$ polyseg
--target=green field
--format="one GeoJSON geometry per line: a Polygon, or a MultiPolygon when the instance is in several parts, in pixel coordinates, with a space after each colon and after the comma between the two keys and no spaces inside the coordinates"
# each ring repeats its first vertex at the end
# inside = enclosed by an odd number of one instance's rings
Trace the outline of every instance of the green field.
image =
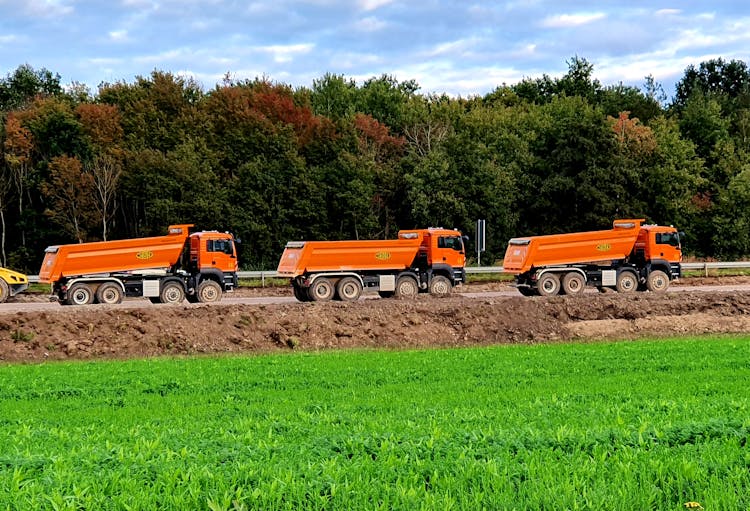
{"type": "Polygon", "coordinates": [[[506,509],[677,510],[697,501],[707,510],[750,509],[750,342],[745,336],[667,341],[552,345],[402,352],[337,352],[229,358],[170,359],[0,367],[0,509],[181,509],[506,509]]]}

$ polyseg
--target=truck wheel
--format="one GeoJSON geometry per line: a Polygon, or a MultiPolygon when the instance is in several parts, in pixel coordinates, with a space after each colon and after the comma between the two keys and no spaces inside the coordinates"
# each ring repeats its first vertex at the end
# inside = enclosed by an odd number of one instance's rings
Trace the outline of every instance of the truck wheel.
{"type": "Polygon", "coordinates": [[[416,280],[409,276],[401,276],[397,281],[396,285],[395,296],[399,297],[410,298],[416,297],[419,291],[418,285],[416,280]]]}
{"type": "Polygon", "coordinates": [[[651,272],[648,276],[647,281],[647,289],[652,292],[658,293],[665,292],[669,286],[669,280],[665,272],[660,270],[656,270],[651,272]]]}
{"type": "Polygon", "coordinates": [[[0,303],[2,303],[6,302],[10,294],[10,289],[8,284],[5,280],[0,278],[0,303]]]}
{"type": "Polygon", "coordinates": [[[211,303],[220,301],[222,297],[222,290],[220,284],[213,280],[204,280],[197,286],[196,294],[199,302],[204,303],[211,303]]]}
{"type": "Polygon", "coordinates": [[[310,300],[307,290],[301,287],[296,284],[292,284],[293,289],[293,293],[296,299],[301,302],[309,302],[310,300]]]}
{"type": "Polygon", "coordinates": [[[569,272],[564,275],[562,281],[562,290],[568,295],[577,295],[583,293],[585,288],[585,280],[583,276],[579,273],[575,272],[569,272]]]}
{"type": "Polygon", "coordinates": [[[516,288],[518,289],[518,291],[524,296],[534,296],[538,294],[535,289],[528,287],[524,286],[520,286],[516,288]]]}
{"type": "Polygon", "coordinates": [[[452,290],[452,285],[449,279],[444,276],[436,276],[432,278],[430,283],[429,290],[430,294],[441,296],[444,296],[450,294],[452,290]]]}
{"type": "Polygon", "coordinates": [[[630,271],[622,271],[617,277],[616,288],[618,292],[623,293],[627,293],[635,291],[638,287],[638,279],[634,273],[630,271]]]}
{"type": "Polygon", "coordinates": [[[181,284],[177,282],[168,282],[163,285],[159,297],[160,303],[171,304],[180,304],[185,298],[185,291],[181,284]]]}
{"type": "Polygon", "coordinates": [[[390,298],[394,296],[395,292],[393,291],[379,291],[378,293],[381,298],[390,298]]]}
{"type": "Polygon", "coordinates": [[[94,294],[91,288],[87,284],[77,283],[72,286],[68,291],[66,300],[69,305],[84,305],[91,304],[94,299],[94,294]]]}
{"type": "Polygon", "coordinates": [[[308,292],[310,297],[313,301],[328,301],[333,298],[335,291],[332,282],[327,278],[317,278],[310,287],[308,292]]]}
{"type": "Polygon", "coordinates": [[[559,276],[553,273],[546,273],[541,276],[537,282],[537,290],[540,296],[552,296],[557,295],[560,291],[561,286],[559,276]]]}
{"type": "Polygon", "coordinates": [[[98,303],[112,305],[121,303],[123,299],[123,292],[120,286],[112,282],[108,282],[100,285],[96,292],[96,298],[98,303]]]}
{"type": "Polygon", "coordinates": [[[341,300],[346,301],[354,301],[358,300],[362,292],[362,288],[359,281],[353,277],[344,277],[337,283],[337,293],[341,300]]]}

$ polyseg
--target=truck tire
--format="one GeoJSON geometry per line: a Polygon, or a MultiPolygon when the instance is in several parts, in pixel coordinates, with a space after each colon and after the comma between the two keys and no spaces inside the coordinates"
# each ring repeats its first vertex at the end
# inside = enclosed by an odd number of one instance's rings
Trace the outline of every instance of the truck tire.
{"type": "Polygon", "coordinates": [[[523,286],[518,286],[517,288],[520,293],[521,294],[528,297],[538,295],[537,291],[534,289],[529,287],[523,286]]]}
{"type": "Polygon", "coordinates": [[[328,301],[332,299],[335,293],[333,283],[327,278],[322,277],[315,280],[309,288],[309,297],[314,301],[328,301]]]}
{"type": "Polygon", "coordinates": [[[362,291],[362,287],[358,279],[351,277],[344,277],[337,283],[336,290],[339,298],[344,301],[355,301],[359,299],[362,291]]]}
{"type": "Polygon", "coordinates": [[[584,292],[586,283],[584,278],[579,272],[567,272],[562,279],[562,289],[566,295],[577,295],[584,292]]]}
{"type": "Polygon", "coordinates": [[[413,298],[417,296],[419,292],[418,282],[411,276],[402,276],[397,280],[396,285],[395,296],[403,298],[413,298]]]}
{"type": "Polygon", "coordinates": [[[381,298],[390,298],[394,296],[395,292],[393,291],[379,291],[378,293],[381,298]]]}
{"type": "Polygon", "coordinates": [[[669,286],[669,280],[665,272],[659,270],[655,270],[648,275],[646,284],[649,291],[657,293],[665,292],[669,286]]]}
{"type": "Polygon", "coordinates": [[[70,305],[87,305],[93,303],[94,297],[93,291],[89,285],[82,283],[76,283],[68,290],[66,302],[70,305]]]}
{"type": "Polygon", "coordinates": [[[553,273],[545,273],[537,280],[537,290],[540,296],[554,296],[559,294],[561,286],[559,276],[553,273]]]}
{"type": "Polygon", "coordinates": [[[222,290],[220,284],[213,280],[204,280],[197,286],[196,295],[200,303],[212,303],[220,301],[222,297],[222,290]]]}
{"type": "Polygon", "coordinates": [[[172,281],[163,285],[159,297],[160,303],[176,305],[182,303],[185,298],[185,292],[183,287],[180,283],[172,281]]]}
{"type": "Polygon", "coordinates": [[[445,296],[450,294],[452,290],[452,285],[450,281],[447,277],[439,275],[433,277],[430,283],[429,290],[430,294],[438,296],[445,296]]]}
{"type": "Polygon", "coordinates": [[[10,289],[8,284],[4,279],[0,278],[0,303],[2,303],[6,302],[10,295],[10,289]]]}
{"type": "Polygon", "coordinates": [[[617,277],[616,288],[619,293],[628,293],[636,291],[638,288],[638,278],[633,272],[629,271],[621,271],[617,277]]]}
{"type": "Polygon", "coordinates": [[[97,290],[95,295],[98,303],[112,305],[121,303],[123,299],[124,294],[120,286],[112,282],[106,282],[101,284],[97,290]]]}
{"type": "Polygon", "coordinates": [[[301,302],[309,302],[310,298],[307,289],[301,287],[294,283],[292,284],[294,297],[301,302]]]}

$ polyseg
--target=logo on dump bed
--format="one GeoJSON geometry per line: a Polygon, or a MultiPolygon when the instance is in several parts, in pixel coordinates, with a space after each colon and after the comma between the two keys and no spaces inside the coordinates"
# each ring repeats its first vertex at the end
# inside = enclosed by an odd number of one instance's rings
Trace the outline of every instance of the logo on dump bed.
{"type": "Polygon", "coordinates": [[[386,251],[380,251],[375,253],[375,257],[377,260],[384,261],[389,260],[391,257],[391,253],[386,251]]]}
{"type": "Polygon", "coordinates": [[[612,247],[611,244],[607,243],[601,243],[603,244],[599,244],[596,246],[596,250],[599,251],[603,252],[610,251],[612,247]]]}
{"type": "Polygon", "coordinates": [[[136,253],[136,258],[143,260],[150,259],[154,256],[153,252],[149,250],[144,250],[136,253]]]}

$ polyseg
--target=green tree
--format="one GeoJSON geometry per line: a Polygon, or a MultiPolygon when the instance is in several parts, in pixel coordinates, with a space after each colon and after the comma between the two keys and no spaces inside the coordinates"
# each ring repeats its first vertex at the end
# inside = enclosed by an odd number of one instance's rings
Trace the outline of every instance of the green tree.
{"type": "Polygon", "coordinates": [[[229,222],[224,220],[228,206],[226,191],[219,183],[218,178],[213,170],[215,163],[212,152],[200,141],[187,140],[173,150],[165,153],[151,149],[133,150],[125,160],[126,164],[120,177],[123,203],[122,207],[130,235],[144,235],[162,233],[167,225],[178,223],[191,223],[211,229],[227,229],[229,222]]]}
{"type": "Polygon", "coordinates": [[[408,80],[400,83],[394,77],[387,75],[367,79],[357,93],[357,112],[369,115],[388,127],[396,134],[401,134],[404,123],[404,112],[410,99],[420,87],[414,80],[408,80]]]}
{"type": "Polygon", "coordinates": [[[122,127],[126,136],[128,146],[132,149],[154,149],[164,152],[173,150],[187,139],[196,139],[202,137],[207,127],[205,118],[198,107],[205,95],[197,82],[190,78],[179,77],[167,72],[153,71],[149,78],[138,76],[134,84],[129,84],[122,82],[102,84],[99,89],[98,99],[100,103],[117,106],[122,116],[122,127]]]}
{"type": "Polygon", "coordinates": [[[750,165],[746,165],[737,175],[732,178],[718,205],[718,212],[713,223],[714,227],[712,238],[714,255],[727,259],[746,257],[750,252],[750,165]]]}
{"type": "Polygon", "coordinates": [[[44,68],[37,70],[27,64],[19,66],[14,72],[8,74],[5,78],[0,80],[0,111],[5,111],[21,109],[31,102],[38,96],[47,97],[61,95],[63,90],[60,84],[60,76],[44,68]]]}
{"type": "Polygon", "coordinates": [[[712,154],[717,144],[721,141],[729,138],[729,121],[723,114],[719,102],[714,99],[699,95],[694,95],[687,102],[679,118],[679,124],[681,131],[685,137],[693,142],[699,155],[712,164],[712,154]]]}
{"type": "Polygon", "coordinates": [[[682,78],[676,85],[676,94],[672,106],[679,111],[686,107],[694,96],[711,97],[722,100],[724,104],[724,111],[731,114],[738,102],[747,106],[750,99],[750,72],[745,62],[733,59],[728,62],[721,58],[701,62],[697,69],[693,64],[687,67],[682,78]]]}
{"type": "Polygon", "coordinates": [[[310,97],[313,112],[317,115],[321,115],[333,119],[337,119],[350,116],[355,114],[357,90],[356,83],[351,79],[347,79],[342,75],[327,73],[322,77],[313,81],[310,97]]]}
{"type": "Polygon", "coordinates": [[[542,78],[534,79],[527,78],[512,87],[512,91],[520,98],[534,104],[542,104],[547,103],[559,96],[578,97],[585,99],[590,103],[595,103],[602,90],[601,82],[592,78],[594,66],[585,59],[575,56],[567,62],[569,71],[559,79],[554,79],[544,74],[542,78]]]}

